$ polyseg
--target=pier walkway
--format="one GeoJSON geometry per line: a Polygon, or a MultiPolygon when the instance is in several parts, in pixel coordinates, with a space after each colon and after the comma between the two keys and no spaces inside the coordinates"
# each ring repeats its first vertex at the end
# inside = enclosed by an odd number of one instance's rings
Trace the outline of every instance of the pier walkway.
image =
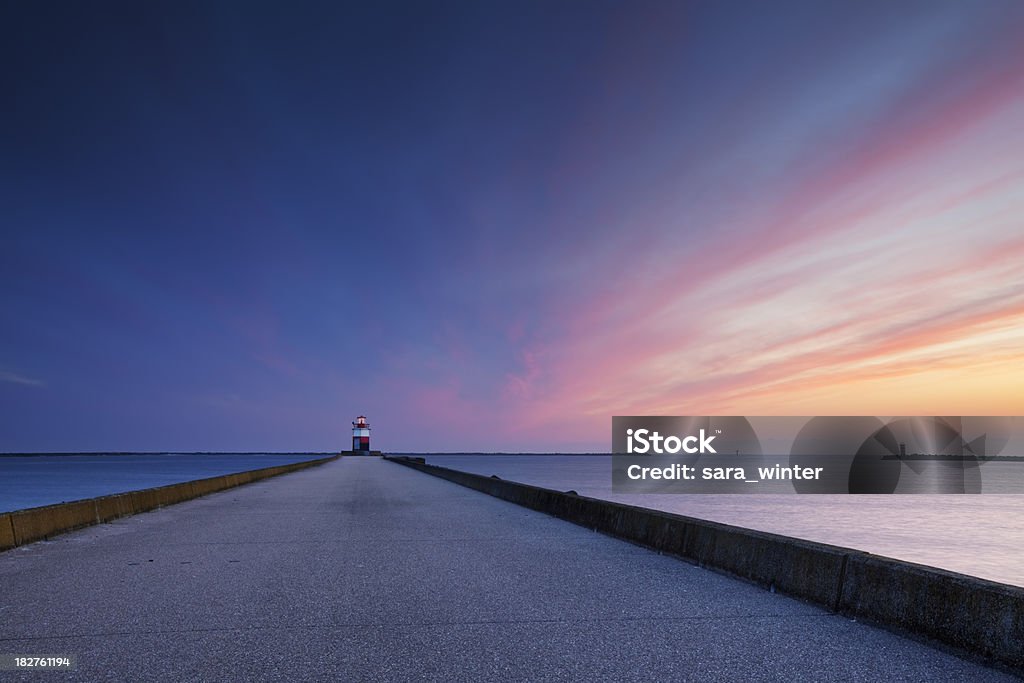
{"type": "MultiPolygon", "coordinates": [[[[336,681],[466,680],[851,681],[995,681],[1016,679],[928,646],[657,553],[376,458],[346,459],[0,553],[0,654],[69,654],[78,657],[75,672],[47,672],[46,680],[118,681],[309,680],[336,681]]],[[[42,674],[0,673],[0,680],[40,680],[42,674]]]]}

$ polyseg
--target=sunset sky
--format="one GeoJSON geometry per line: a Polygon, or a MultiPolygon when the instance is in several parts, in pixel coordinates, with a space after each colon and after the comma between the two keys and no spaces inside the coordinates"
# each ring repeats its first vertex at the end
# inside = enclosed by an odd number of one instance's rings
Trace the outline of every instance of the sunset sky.
{"type": "Polygon", "coordinates": [[[18,3],[0,19],[4,121],[0,160],[0,451],[161,450],[330,450],[346,447],[353,417],[369,416],[375,448],[393,451],[607,451],[613,414],[928,415],[1024,415],[1024,2],[616,2],[544,2],[270,3],[18,3]]]}

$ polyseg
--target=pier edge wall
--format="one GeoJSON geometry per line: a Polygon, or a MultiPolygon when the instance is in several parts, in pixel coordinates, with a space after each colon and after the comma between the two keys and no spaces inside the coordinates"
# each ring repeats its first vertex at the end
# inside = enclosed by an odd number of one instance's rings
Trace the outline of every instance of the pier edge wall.
{"type": "Polygon", "coordinates": [[[845,548],[582,496],[427,464],[423,458],[385,456],[389,460],[493,496],[535,510],[744,579],[767,588],[816,603],[842,615],[942,644],[1020,674],[1024,673],[1024,588],[845,548]]]}
{"type": "Polygon", "coordinates": [[[323,464],[340,457],[336,455],[324,458],[211,477],[197,480],[51,505],[0,513],[0,551],[51,538],[59,534],[170,505],[231,488],[323,464]]]}

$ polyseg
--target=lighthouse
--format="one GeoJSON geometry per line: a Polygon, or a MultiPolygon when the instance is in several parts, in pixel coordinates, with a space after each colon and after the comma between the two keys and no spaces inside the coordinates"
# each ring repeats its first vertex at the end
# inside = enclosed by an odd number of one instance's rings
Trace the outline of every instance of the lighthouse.
{"type": "Polygon", "coordinates": [[[370,435],[370,427],[366,420],[366,416],[359,416],[356,420],[352,422],[352,451],[355,452],[369,453],[370,449],[369,439],[370,435]]]}

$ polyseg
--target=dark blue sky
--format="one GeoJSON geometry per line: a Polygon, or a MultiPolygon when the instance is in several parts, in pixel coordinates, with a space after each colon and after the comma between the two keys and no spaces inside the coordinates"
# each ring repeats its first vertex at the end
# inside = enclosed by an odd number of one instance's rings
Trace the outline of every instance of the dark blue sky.
{"type": "MultiPolygon", "coordinates": [[[[782,297],[809,298],[828,269],[814,258],[808,276],[780,272],[772,260],[781,247],[828,253],[820,245],[868,201],[875,212],[920,205],[936,162],[956,176],[946,196],[1019,176],[1011,151],[1021,138],[1010,114],[1020,107],[1020,3],[718,3],[620,2],[452,3],[56,3],[8,5],[0,25],[5,130],[0,185],[4,224],[0,269],[0,450],[329,449],[345,445],[349,419],[366,413],[382,448],[416,450],[601,449],[614,413],[756,408],[737,387],[770,390],[791,369],[769,352],[753,374],[735,368],[778,342],[729,328],[736,319],[772,319],[798,305],[787,299],[749,303],[751,273],[765,273],[782,297]],[[708,338],[691,324],[710,296],[737,313],[708,338]],[[705,378],[684,362],[745,339],[705,378]],[[729,272],[733,285],[719,292],[713,280],[729,272]],[[895,185],[908,189],[896,198],[878,190],[895,185]]],[[[888,223],[909,244],[928,234],[959,234],[961,225],[931,212],[928,225],[888,223]]],[[[995,249],[1019,232],[986,216],[978,244],[995,249]]],[[[980,285],[967,310],[984,310],[994,291],[980,285]]],[[[823,340],[826,351],[848,348],[846,339],[823,340]]]]}

